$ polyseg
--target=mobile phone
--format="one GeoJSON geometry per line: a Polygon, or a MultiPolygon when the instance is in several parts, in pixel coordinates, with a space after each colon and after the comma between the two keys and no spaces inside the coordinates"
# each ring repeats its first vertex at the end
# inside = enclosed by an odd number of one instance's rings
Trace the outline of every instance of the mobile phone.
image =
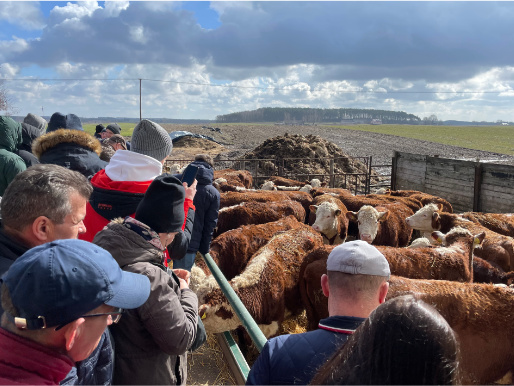
{"type": "Polygon", "coordinates": [[[192,185],[194,181],[198,171],[198,167],[193,165],[188,165],[184,171],[182,175],[182,177],[181,181],[187,183],[189,187],[190,186],[192,185]]]}

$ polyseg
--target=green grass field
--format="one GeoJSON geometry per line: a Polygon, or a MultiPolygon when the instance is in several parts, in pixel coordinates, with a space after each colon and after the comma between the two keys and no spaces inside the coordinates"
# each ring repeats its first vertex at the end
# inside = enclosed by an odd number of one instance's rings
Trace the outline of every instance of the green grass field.
{"type": "Polygon", "coordinates": [[[514,126],[433,126],[411,125],[394,125],[384,124],[382,125],[368,125],[334,126],[344,129],[372,132],[429,141],[449,145],[504,154],[514,155],[514,126]]]}

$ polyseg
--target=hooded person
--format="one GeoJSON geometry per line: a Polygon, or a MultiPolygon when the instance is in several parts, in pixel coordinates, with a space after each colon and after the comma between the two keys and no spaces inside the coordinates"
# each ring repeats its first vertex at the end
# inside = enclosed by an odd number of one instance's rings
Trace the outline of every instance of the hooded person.
{"type": "MultiPolygon", "coordinates": [[[[171,138],[164,128],[154,122],[144,119],[137,124],[132,135],[132,150],[119,150],[115,152],[106,168],[95,174],[91,180],[93,192],[87,206],[86,216],[84,221],[87,231],[78,237],[84,240],[89,241],[113,219],[119,217],[134,216],[137,208],[150,184],[156,177],[162,174],[163,163],[171,153],[173,147],[171,138]]],[[[168,251],[172,259],[180,259],[186,254],[192,230],[195,215],[194,210],[193,199],[196,192],[196,185],[186,188],[186,197],[184,203],[185,218],[183,222],[182,231],[177,236],[168,251]]]]}
{"type": "Polygon", "coordinates": [[[20,123],[14,121],[12,118],[4,116],[0,116],[0,197],[4,194],[5,189],[18,173],[24,171],[27,167],[23,159],[16,153],[23,140],[22,131],[22,127],[20,123]]]}
{"type": "Polygon", "coordinates": [[[94,137],[100,140],[101,139],[102,139],[101,133],[105,128],[106,127],[102,124],[97,124],[95,128],[95,132],[94,137]]]}
{"type": "Polygon", "coordinates": [[[43,118],[34,114],[29,113],[21,124],[22,126],[22,143],[18,147],[17,153],[24,161],[27,167],[34,165],[39,164],[38,160],[32,153],[32,144],[34,140],[44,134],[47,121],[43,118]]]}
{"type": "Polygon", "coordinates": [[[191,238],[186,255],[182,259],[174,261],[173,268],[181,268],[190,271],[193,266],[197,250],[204,255],[209,252],[214,229],[217,223],[218,215],[220,204],[220,192],[212,185],[214,178],[213,160],[209,155],[199,154],[194,157],[196,159],[190,164],[199,168],[196,175],[197,185],[197,192],[194,198],[193,203],[195,207],[195,216],[191,238]]]}
{"type": "Polygon", "coordinates": [[[83,130],[79,117],[74,114],[64,115],[56,111],[51,117],[47,127],[46,134],[41,136],[34,141],[32,147],[33,154],[37,157],[40,163],[51,164],[56,164],[79,172],[89,179],[96,173],[104,168],[108,164],[99,158],[102,149],[98,140],[83,130]]]}
{"type": "Polygon", "coordinates": [[[93,243],[109,251],[124,271],[143,274],[149,278],[151,283],[151,292],[148,300],[141,306],[134,310],[129,310],[120,323],[112,327],[111,331],[115,342],[115,366],[113,380],[113,384],[185,384],[187,373],[187,361],[186,352],[192,348],[197,338],[197,329],[199,324],[197,295],[189,288],[189,272],[182,270],[169,270],[163,265],[165,257],[163,253],[181,231],[184,220],[184,202],[186,194],[184,187],[178,179],[168,174],[163,174],[153,180],[136,209],[135,218],[129,216],[113,220],[95,236],[93,243]]]}

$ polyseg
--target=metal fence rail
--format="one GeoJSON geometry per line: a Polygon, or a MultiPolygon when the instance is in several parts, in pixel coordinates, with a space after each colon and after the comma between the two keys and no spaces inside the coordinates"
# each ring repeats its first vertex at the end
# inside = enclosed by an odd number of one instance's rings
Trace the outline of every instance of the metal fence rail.
{"type": "MultiPolygon", "coordinates": [[[[209,253],[202,256],[207,265],[236,314],[247,331],[259,352],[261,351],[267,340],[255,321],[230,285],[217,265],[212,258],[209,253]]],[[[228,348],[223,352],[227,357],[231,370],[239,383],[245,383],[250,369],[244,357],[241,353],[238,346],[236,345],[229,332],[226,332],[217,337],[223,347],[228,348]]]]}
{"type": "MultiPolygon", "coordinates": [[[[252,175],[255,189],[263,183],[271,177],[275,176],[279,176],[300,181],[309,181],[315,177],[327,183],[328,187],[341,187],[353,191],[354,194],[369,194],[372,186],[376,187],[380,186],[389,187],[390,183],[378,184],[371,185],[372,167],[378,167],[372,164],[372,156],[368,157],[326,157],[316,158],[327,172],[306,172],[301,168],[295,166],[307,160],[304,158],[284,158],[276,159],[272,158],[262,159],[247,159],[243,160],[223,159],[216,159],[214,166],[215,170],[229,169],[249,171],[252,175]],[[337,165],[341,163],[349,162],[352,161],[360,161],[365,167],[365,171],[352,173],[337,172],[337,165]]],[[[167,160],[165,164],[165,168],[169,168],[174,164],[183,167],[193,161],[190,159],[177,159],[175,160],[167,160]]],[[[383,168],[387,167],[391,170],[391,165],[377,165],[383,168]]]]}

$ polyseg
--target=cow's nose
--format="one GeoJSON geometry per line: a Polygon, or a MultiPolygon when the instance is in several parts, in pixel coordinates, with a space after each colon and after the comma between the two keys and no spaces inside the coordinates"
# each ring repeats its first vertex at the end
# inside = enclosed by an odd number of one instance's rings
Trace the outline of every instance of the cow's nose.
{"type": "Polygon", "coordinates": [[[360,239],[369,243],[370,243],[372,242],[372,238],[370,234],[361,234],[360,238],[362,238],[360,239]]]}
{"type": "Polygon", "coordinates": [[[320,229],[318,225],[312,225],[312,227],[314,230],[319,232],[320,230],[320,229]]]}

